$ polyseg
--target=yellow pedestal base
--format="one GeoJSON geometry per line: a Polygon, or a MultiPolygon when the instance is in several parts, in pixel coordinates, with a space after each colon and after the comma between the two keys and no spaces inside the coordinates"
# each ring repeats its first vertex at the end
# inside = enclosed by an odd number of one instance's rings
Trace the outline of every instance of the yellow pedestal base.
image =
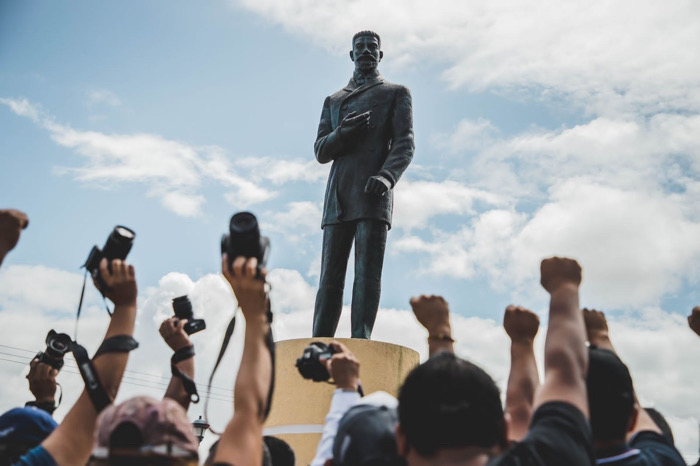
{"type": "Polygon", "coordinates": [[[335,339],[348,347],[360,361],[360,376],[365,395],[380,390],[396,396],[401,383],[410,370],[419,363],[419,356],[416,351],[402,346],[369,340],[352,339],[311,338],[280,341],[276,343],[276,381],[272,409],[265,425],[265,434],[279,437],[288,443],[296,453],[297,465],[309,465],[315,454],[334,389],[331,384],[303,379],[296,368],[296,359],[301,356],[304,348],[314,341],[329,342],[335,339]]]}

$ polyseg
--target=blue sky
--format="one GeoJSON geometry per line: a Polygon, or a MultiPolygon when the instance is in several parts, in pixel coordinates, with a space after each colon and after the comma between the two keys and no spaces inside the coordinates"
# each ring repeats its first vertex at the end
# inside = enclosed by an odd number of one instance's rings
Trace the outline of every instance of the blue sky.
{"type": "MultiPolygon", "coordinates": [[[[249,209],[257,214],[272,243],[271,264],[281,320],[278,334],[288,338],[308,335],[320,257],[320,214],[328,167],[316,164],[312,148],[324,97],[346,84],[353,69],[347,54],[353,32],[370,27],[382,34],[385,57],[379,68],[386,79],[409,86],[413,95],[417,154],[396,189],[396,210],[385,262],[378,338],[418,348],[423,343],[391,332],[394,318],[406,322],[409,296],[421,293],[445,294],[470,339],[475,316],[495,329],[506,305],[515,301],[543,314],[547,297],[537,284],[539,259],[556,253],[577,257],[584,267],[583,305],[604,309],[629,341],[629,356],[641,393],[676,417],[685,450],[692,453],[699,410],[688,393],[661,394],[648,373],[663,369],[682,385],[700,383],[696,365],[683,366],[690,356],[668,346],[670,341],[687,341],[697,361],[698,342],[685,335],[683,317],[699,302],[700,252],[700,72],[698,6],[692,2],[571,2],[565,7],[556,2],[417,2],[327,0],[314,5],[300,0],[224,0],[208,2],[61,2],[29,1],[0,3],[0,190],[2,205],[26,210],[32,223],[0,273],[17,277],[0,301],[3,338],[17,338],[16,347],[36,349],[50,323],[35,336],[7,335],[14,315],[27,307],[40,322],[53,316],[68,323],[80,288],[54,290],[38,298],[32,270],[52,284],[77,283],[80,266],[93,244],[102,245],[110,229],[119,222],[138,232],[131,258],[136,266],[143,300],[142,332],[166,313],[168,298],[197,289],[204,295],[219,264],[219,239],[234,211],[249,209]],[[663,357],[645,357],[633,329],[659,340],[663,357]]],[[[99,303],[93,293],[94,325],[100,329],[99,303]]],[[[201,305],[198,312],[215,319],[216,311],[201,305]]]]}

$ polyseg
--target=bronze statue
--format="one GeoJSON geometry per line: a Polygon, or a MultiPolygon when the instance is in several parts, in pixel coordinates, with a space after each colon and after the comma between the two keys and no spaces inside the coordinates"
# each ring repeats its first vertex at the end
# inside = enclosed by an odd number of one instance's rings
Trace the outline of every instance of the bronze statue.
{"type": "Polygon", "coordinates": [[[325,99],[314,149],[317,160],[321,163],[333,162],[326,189],[322,222],[323,234],[322,260],[319,290],[316,298],[313,327],[313,337],[334,337],[342,307],[344,282],[350,250],[355,243],[355,270],[351,310],[352,337],[368,339],[371,334],[379,304],[382,267],[388,228],[390,230],[393,206],[393,188],[412,159],[414,151],[411,95],[408,88],[385,81],[376,69],[383,56],[379,34],[371,31],[361,31],[353,37],[350,59],[356,64],[353,76],[345,87],[325,99]]]}

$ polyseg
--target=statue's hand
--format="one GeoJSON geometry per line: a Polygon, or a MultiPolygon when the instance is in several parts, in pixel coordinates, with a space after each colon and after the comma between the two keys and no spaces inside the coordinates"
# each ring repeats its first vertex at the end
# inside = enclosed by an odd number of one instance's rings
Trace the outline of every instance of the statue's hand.
{"type": "Polygon", "coordinates": [[[391,189],[391,182],[383,176],[377,175],[369,178],[366,185],[364,189],[365,193],[378,195],[383,196],[391,189]]]}
{"type": "Polygon", "coordinates": [[[369,126],[371,111],[368,111],[358,115],[357,112],[352,111],[342,121],[339,128],[339,131],[341,139],[353,135],[358,131],[369,126]]]}

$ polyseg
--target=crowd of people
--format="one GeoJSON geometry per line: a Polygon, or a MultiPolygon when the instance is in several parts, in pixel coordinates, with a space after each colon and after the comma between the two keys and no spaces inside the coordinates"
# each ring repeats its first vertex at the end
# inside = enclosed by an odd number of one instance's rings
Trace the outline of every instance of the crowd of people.
{"type": "MultiPolygon", "coordinates": [[[[580,265],[572,259],[554,257],[541,261],[541,284],[551,297],[544,355],[544,376],[541,382],[532,344],[540,326],[537,315],[524,307],[508,306],[502,324],[510,339],[511,365],[503,407],[500,391],[490,375],[474,362],[456,356],[448,304],[441,296],[423,295],[410,299],[415,318],[428,331],[429,359],[409,372],[396,397],[380,391],[364,396],[359,382],[361,362],[341,342],[330,343],[335,353],[322,361],[336,387],[312,466],[449,465],[560,465],[685,465],[666,422],[658,411],[642,409],[635,394],[631,374],[614,349],[604,313],[579,307],[580,265]]],[[[115,307],[101,346],[81,371],[86,384],[83,392],[59,425],[53,419],[57,369],[35,358],[29,365],[29,389],[36,399],[0,415],[0,465],[199,465],[198,443],[186,414],[192,395],[187,383],[194,377],[194,349],[181,318],[169,318],[162,323],[159,334],[173,351],[171,361],[172,377],[162,400],[141,396],[114,404],[130,353],[139,344],[132,338],[137,311],[137,284],[135,268],[121,259],[101,260],[94,282],[115,307]]],[[[270,406],[274,372],[274,355],[264,269],[259,271],[257,259],[223,255],[221,267],[246,321],[243,352],[234,387],[234,414],[206,458],[205,465],[295,465],[294,453],[282,440],[263,436],[263,425],[270,406]]],[[[0,215],[0,265],[29,223],[26,214],[16,210],[1,210],[0,215]]],[[[700,307],[695,307],[688,318],[690,328],[700,336],[700,307]]],[[[73,352],[82,348],[72,341],[73,352]]]]}

